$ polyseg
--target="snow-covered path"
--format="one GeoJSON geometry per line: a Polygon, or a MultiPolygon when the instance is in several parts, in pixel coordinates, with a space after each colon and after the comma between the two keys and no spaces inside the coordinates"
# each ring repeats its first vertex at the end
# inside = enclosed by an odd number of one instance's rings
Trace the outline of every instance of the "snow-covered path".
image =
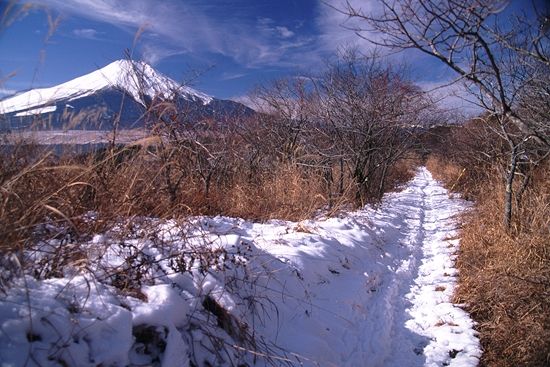
{"type": "MultiPolygon", "coordinates": [[[[144,220],[147,225],[133,223],[134,232],[123,239],[113,230],[81,244],[71,244],[71,250],[87,254],[86,265],[66,266],[65,277],[36,280],[29,276],[13,285],[5,294],[0,294],[0,362],[2,366],[39,365],[98,366],[152,365],[173,366],[262,366],[266,365],[327,366],[476,366],[481,353],[469,314],[450,302],[457,276],[453,263],[458,246],[456,215],[466,209],[467,203],[449,195],[425,168],[419,168],[415,177],[402,191],[388,194],[377,208],[368,207],[339,217],[298,222],[274,221],[258,223],[227,217],[200,217],[180,223],[174,221],[144,220]],[[115,288],[118,275],[132,276],[136,268],[139,278],[138,299],[115,288]],[[217,255],[206,260],[199,257],[210,251],[217,255]]],[[[68,243],[54,240],[42,245],[51,253],[68,243]]],[[[41,255],[31,251],[28,258],[39,263],[41,255]]]]}
{"type": "Polygon", "coordinates": [[[371,313],[363,323],[366,332],[363,344],[367,346],[364,360],[371,366],[420,366],[475,365],[479,356],[479,347],[470,316],[450,302],[456,281],[453,263],[458,243],[454,215],[459,214],[464,208],[463,202],[449,198],[446,190],[434,180],[426,169],[422,168],[402,192],[388,195],[381,209],[374,216],[384,229],[381,234],[385,249],[391,259],[388,265],[392,271],[374,275],[379,280],[380,295],[371,307],[371,313]]]}

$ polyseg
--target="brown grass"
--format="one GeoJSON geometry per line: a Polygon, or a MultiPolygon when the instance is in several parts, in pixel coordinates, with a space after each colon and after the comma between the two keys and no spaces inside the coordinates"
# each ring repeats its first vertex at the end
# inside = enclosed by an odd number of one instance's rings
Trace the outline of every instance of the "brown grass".
{"type": "MultiPolygon", "coordinates": [[[[276,218],[294,220],[310,218],[321,208],[327,209],[332,194],[332,210],[350,203],[353,192],[349,191],[335,198],[334,187],[328,187],[322,170],[290,163],[276,162],[261,169],[247,167],[240,159],[228,157],[222,168],[216,169],[209,188],[206,192],[203,176],[196,174],[197,164],[186,151],[175,148],[166,155],[160,149],[173,149],[173,147],[155,148],[134,146],[124,148],[106,149],[102,152],[78,156],[68,155],[58,157],[41,147],[22,142],[14,146],[3,148],[0,172],[0,239],[2,250],[9,251],[22,248],[25,243],[38,235],[37,227],[47,222],[57,222],[74,236],[96,232],[121,219],[135,216],[174,217],[193,215],[226,215],[259,220],[276,218]],[[92,221],[83,220],[82,215],[93,212],[97,218],[92,221]]],[[[389,190],[410,178],[414,161],[409,159],[396,164],[390,171],[385,189],[389,190]]]]}
{"type": "Polygon", "coordinates": [[[464,174],[459,178],[462,167],[431,156],[428,166],[436,178],[443,180],[447,186],[476,198],[475,210],[465,218],[459,255],[457,263],[460,274],[460,282],[454,301],[467,304],[467,309],[478,323],[477,327],[484,352],[480,365],[487,366],[550,366],[550,174],[548,163],[540,169],[522,198],[521,204],[515,212],[512,231],[506,231],[502,224],[503,193],[504,189],[502,179],[495,173],[485,181],[468,181],[470,175],[464,174]]]}
{"type": "Polygon", "coordinates": [[[401,158],[391,166],[389,170],[384,189],[384,192],[394,191],[394,190],[408,182],[414,177],[417,168],[423,164],[422,160],[418,154],[414,153],[410,153],[401,158]]]}
{"type": "Polygon", "coordinates": [[[282,166],[270,175],[265,175],[258,184],[245,183],[238,183],[225,193],[226,197],[220,208],[222,212],[232,216],[245,216],[249,218],[268,219],[283,218],[297,221],[311,216],[327,202],[322,180],[314,174],[309,174],[295,166],[282,166]]]}

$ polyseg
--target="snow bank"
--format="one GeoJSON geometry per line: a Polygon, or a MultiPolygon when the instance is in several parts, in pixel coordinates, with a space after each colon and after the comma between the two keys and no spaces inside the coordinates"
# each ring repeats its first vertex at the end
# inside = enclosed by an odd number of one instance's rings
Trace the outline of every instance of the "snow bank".
{"type": "MultiPolygon", "coordinates": [[[[144,218],[106,233],[97,235],[87,243],[70,244],[70,240],[51,241],[47,245],[51,253],[68,249],[66,255],[79,259],[69,263],[55,279],[36,280],[28,276],[15,282],[0,299],[0,359],[4,365],[122,366],[129,365],[196,366],[267,365],[344,366],[475,366],[481,353],[471,318],[450,301],[456,281],[453,257],[458,245],[455,216],[467,207],[465,201],[449,198],[446,192],[423,167],[402,192],[386,195],[379,209],[368,208],[339,217],[299,222],[273,221],[261,224],[227,217],[197,218],[185,223],[165,222],[144,218]]],[[[33,252],[34,273],[45,277],[50,254],[33,252]]]]}

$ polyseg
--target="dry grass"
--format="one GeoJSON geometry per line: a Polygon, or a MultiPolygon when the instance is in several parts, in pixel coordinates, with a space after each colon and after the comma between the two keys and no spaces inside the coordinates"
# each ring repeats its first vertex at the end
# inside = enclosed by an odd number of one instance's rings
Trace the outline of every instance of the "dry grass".
{"type": "Polygon", "coordinates": [[[284,218],[297,221],[311,216],[327,202],[322,180],[314,174],[309,174],[295,166],[283,166],[271,175],[265,175],[257,185],[245,182],[239,183],[234,186],[227,192],[225,200],[222,204],[221,211],[231,216],[245,216],[249,218],[262,219],[284,218]]]}
{"type": "Polygon", "coordinates": [[[464,174],[459,178],[464,168],[431,156],[428,166],[436,178],[443,180],[448,186],[473,196],[476,200],[475,210],[466,218],[462,233],[461,248],[457,263],[460,273],[460,283],[454,301],[465,304],[477,323],[484,354],[481,361],[483,366],[550,366],[550,168],[548,164],[539,170],[527,191],[523,194],[521,203],[515,212],[512,231],[506,231],[502,224],[502,215],[504,186],[501,178],[494,174],[484,181],[468,181],[471,176],[464,174]]]}
{"type": "Polygon", "coordinates": [[[38,225],[43,224],[47,221],[54,222],[61,220],[74,227],[74,223],[70,219],[78,209],[77,203],[83,186],[87,184],[80,179],[86,169],[83,165],[74,164],[54,163],[54,156],[35,146],[22,144],[17,146],[10,152],[6,152],[2,156],[0,171],[0,242],[2,251],[20,249],[27,240],[31,240],[37,229],[38,225]]]}
{"type": "Polygon", "coordinates": [[[415,175],[416,169],[423,164],[422,160],[418,154],[414,153],[409,153],[402,158],[395,162],[390,168],[386,179],[386,183],[383,191],[386,192],[393,191],[403,185],[412,180],[415,175]]]}
{"type": "Polygon", "coordinates": [[[492,169],[485,167],[473,165],[462,165],[446,158],[438,158],[434,155],[430,155],[426,162],[426,166],[430,171],[435,179],[444,182],[447,188],[451,191],[460,193],[466,200],[475,200],[483,196],[484,183],[487,181],[485,175],[492,174],[492,169]]]}
{"type": "MultiPolygon", "coordinates": [[[[181,144],[159,144],[110,148],[78,156],[73,154],[55,155],[44,148],[23,142],[2,146],[0,166],[0,246],[5,253],[24,248],[26,243],[35,241],[45,233],[40,229],[47,223],[56,223],[73,237],[88,236],[103,230],[123,219],[144,216],[164,218],[179,218],[191,215],[224,215],[259,220],[278,218],[298,221],[312,216],[322,209],[335,213],[339,208],[354,205],[355,191],[354,180],[344,171],[343,192],[335,182],[327,182],[327,167],[277,160],[276,156],[265,156],[262,164],[252,164],[246,159],[257,146],[245,146],[237,135],[202,135],[203,142],[181,148],[181,144]],[[223,149],[214,162],[213,153],[219,146],[223,149]],[[82,219],[92,213],[94,220],[82,219]]],[[[384,192],[392,190],[410,179],[419,161],[416,156],[406,156],[389,167],[383,188],[384,192]]],[[[339,164],[335,164],[330,177],[340,177],[339,164]]],[[[379,184],[372,187],[372,200],[376,202],[379,184]]],[[[50,236],[63,235],[59,233],[46,233],[50,236]]],[[[190,138],[182,143],[195,142],[190,138]]]]}

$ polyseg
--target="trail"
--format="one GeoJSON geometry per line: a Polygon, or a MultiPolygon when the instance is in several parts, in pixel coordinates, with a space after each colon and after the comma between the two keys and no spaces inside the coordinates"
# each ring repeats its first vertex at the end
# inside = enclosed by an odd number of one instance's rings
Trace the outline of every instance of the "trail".
{"type": "Polygon", "coordinates": [[[371,213],[376,218],[374,222],[380,229],[378,235],[386,254],[382,260],[389,270],[369,275],[378,279],[377,297],[370,302],[370,315],[361,322],[364,329],[360,339],[365,365],[372,366],[453,366],[476,365],[479,354],[479,347],[472,322],[467,313],[452,303],[451,299],[456,282],[456,271],[454,264],[458,244],[456,216],[464,210],[466,204],[460,200],[449,198],[447,191],[434,179],[426,168],[420,168],[413,179],[402,192],[388,195],[379,210],[371,213]]]}

